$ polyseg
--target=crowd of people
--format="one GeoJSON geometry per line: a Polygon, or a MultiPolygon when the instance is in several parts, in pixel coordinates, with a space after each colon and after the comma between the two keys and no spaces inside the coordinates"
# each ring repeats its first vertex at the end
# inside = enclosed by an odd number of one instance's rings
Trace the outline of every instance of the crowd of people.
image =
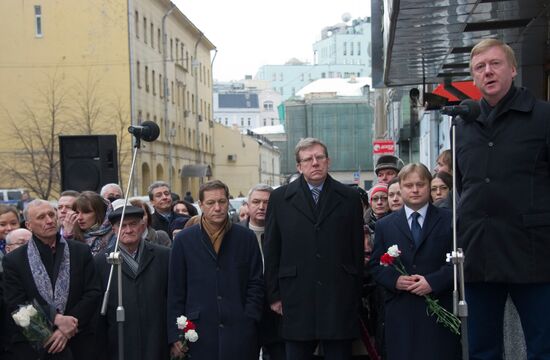
{"type": "Polygon", "coordinates": [[[427,310],[427,300],[452,313],[453,267],[445,258],[452,249],[452,197],[459,203],[458,239],[465,252],[466,297],[470,305],[468,340],[470,359],[502,359],[505,353],[504,332],[514,326],[504,314],[505,303],[517,307],[515,325],[525,339],[526,352],[508,358],[550,359],[550,324],[545,306],[550,298],[550,171],[550,124],[547,119],[549,104],[535,100],[526,89],[513,86],[516,62],[509,46],[496,40],[485,40],[472,49],[471,72],[483,95],[479,119],[458,122],[455,170],[450,149],[441,152],[432,171],[422,163],[405,163],[393,154],[379,157],[375,166],[376,182],[368,192],[356,186],[343,185],[329,174],[331,160],[327,146],[317,138],[301,139],[294,150],[298,174],[276,189],[260,183],[249,190],[240,223],[229,217],[230,190],[220,179],[201,184],[198,195],[199,215],[190,191],[180,200],[168,183],[159,180],[148,187],[149,202],[125,199],[118,184],[107,184],[99,191],[62,191],[55,206],[45,200],[28,198],[19,209],[0,204],[0,256],[2,260],[0,295],[0,359],[134,359],[178,359],[189,355],[198,360],[223,359],[266,360],[357,359],[459,359],[462,353],[460,331],[453,331],[427,310]],[[10,315],[26,304],[35,304],[48,320],[52,333],[42,342],[31,342],[10,315]],[[181,315],[193,323],[199,340],[182,342],[181,315]],[[121,267],[121,276],[110,276],[113,261],[121,267]],[[457,176],[457,191],[452,191],[453,176],[457,176]],[[104,292],[106,304],[101,312],[104,292]]]}

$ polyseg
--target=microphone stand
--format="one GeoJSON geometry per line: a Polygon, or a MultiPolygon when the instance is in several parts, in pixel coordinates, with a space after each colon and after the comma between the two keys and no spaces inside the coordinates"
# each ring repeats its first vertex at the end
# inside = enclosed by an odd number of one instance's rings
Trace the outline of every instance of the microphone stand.
{"type": "MultiPolygon", "coordinates": [[[[118,360],[124,360],[124,333],[125,311],[122,299],[122,267],[123,259],[120,252],[119,243],[122,227],[120,225],[116,237],[115,250],[107,255],[107,261],[111,266],[107,286],[104,295],[101,310],[101,315],[106,316],[108,303],[114,270],[115,266],[117,269],[117,277],[118,305],[116,311],[116,319],[118,327],[118,360]]],[[[136,134],[129,179],[125,195],[125,200],[120,220],[120,224],[122,224],[125,216],[127,201],[132,182],[137,154],[137,152],[141,145],[141,139],[136,134]]]]}
{"type": "MultiPolygon", "coordinates": [[[[461,330],[462,360],[468,360],[469,356],[468,349],[468,330],[467,326],[468,306],[465,297],[464,268],[464,257],[463,249],[457,247],[457,221],[456,217],[457,211],[456,175],[452,175],[452,182],[453,187],[452,192],[452,219],[453,241],[453,252],[447,255],[447,261],[452,262],[454,270],[453,309],[453,314],[459,317],[461,321],[461,330]]],[[[452,163],[453,171],[456,171],[456,116],[453,114],[451,121],[451,133],[452,163]]]]}

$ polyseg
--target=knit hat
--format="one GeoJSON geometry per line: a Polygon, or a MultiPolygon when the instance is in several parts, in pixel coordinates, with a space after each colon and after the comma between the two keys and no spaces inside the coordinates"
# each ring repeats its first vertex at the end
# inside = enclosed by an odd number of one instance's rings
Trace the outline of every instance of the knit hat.
{"type": "Polygon", "coordinates": [[[372,201],[373,196],[378,192],[382,192],[386,194],[388,193],[388,188],[386,184],[382,183],[378,183],[371,188],[369,192],[369,199],[371,199],[372,201]]]}
{"type": "Polygon", "coordinates": [[[396,171],[398,173],[404,165],[402,160],[397,157],[393,155],[383,155],[377,160],[375,168],[375,173],[378,175],[379,170],[388,169],[392,169],[396,171]]]}

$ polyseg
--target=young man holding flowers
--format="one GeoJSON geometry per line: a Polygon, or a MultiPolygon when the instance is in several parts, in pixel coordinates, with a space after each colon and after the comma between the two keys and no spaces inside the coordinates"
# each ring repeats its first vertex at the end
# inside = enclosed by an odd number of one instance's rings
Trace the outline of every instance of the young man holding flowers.
{"type": "Polygon", "coordinates": [[[413,359],[455,359],[459,353],[459,337],[437,320],[437,316],[427,314],[427,304],[425,296],[438,301],[447,310],[452,311],[453,267],[446,263],[446,254],[452,250],[451,213],[445,209],[439,209],[430,204],[430,188],[431,174],[423,164],[409,164],[400,171],[400,186],[405,207],[379,220],[376,227],[374,252],[370,263],[374,277],[387,291],[387,299],[385,313],[385,335],[388,360],[413,359]],[[387,256],[400,262],[395,266],[389,266],[387,256]]]}

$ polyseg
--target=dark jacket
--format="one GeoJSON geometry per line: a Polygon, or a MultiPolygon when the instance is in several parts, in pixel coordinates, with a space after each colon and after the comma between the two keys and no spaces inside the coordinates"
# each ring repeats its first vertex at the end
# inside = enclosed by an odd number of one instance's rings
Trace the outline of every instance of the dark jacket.
{"type": "Polygon", "coordinates": [[[210,240],[198,223],[178,233],[174,241],[170,260],[168,302],[168,342],[172,343],[179,339],[176,327],[176,318],[183,315],[196,324],[199,340],[195,343],[190,344],[190,354],[193,359],[208,360],[236,359],[257,360],[259,355],[258,334],[258,324],[261,318],[264,296],[261,255],[256,237],[252,231],[241,226],[233,225],[225,235],[217,255],[214,250],[210,240]]]}
{"type": "MultiPolygon", "coordinates": [[[[66,350],[71,352],[74,359],[95,359],[95,330],[92,325],[92,321],[99,305],[100,297],[99,283],[97,279],[93,260],[89,246],[83,243],[67,240],[70,253],[70,280],[69,293],[65,313],[78,319],[78,333],[69,340],[66,350]]],[[[10,313],[18,309],[19,305],[29,303],[35,298],[43,309],[48,309],[49,305],[40,295],[34,282],[31,272],[27,254],[28,245],[24,245],[4,257],[4,298],[7,308],[10,313]]],[[[12,349],[16,359],[25,359],[34,352],[14,322],[10,318],[12,349]]],[[[62,251],[62,245],[58,242],[57,251],[62,251]]],[[[35,241],[34,237],[31,241],[35,241]]]]}
{"type": "Polygon", "coordinates": [[[457,127],[457,189],[460,195],[458,214],[458,239],[465,252],[465,279],[469,282],[537,283],[550,281],[550,103],[536,100],[528,89],[513,87],[508,95],[497,105],[492,116],[488,119],[485,111],[473,122],[459,121],[457,127]]]}
{"type": "Polygon", "coordinates": [[[155,244],[162,245],[167,247],[171,247],[172,241],[167,233],[161,230],[155,230],[154,228],[150,227],[149,226],[146,239],[147,241],[155,244]]]}
{"type": "Polygon", "coordinates": [[[162,215],[155,210],[151,216],[151,227],[156,230],[161,230],[167,233],[171,240],[172,238],[172,233],[170,230],[170,226],[173,221],[177,218],[184,217],[183,215],[176,213],[172,211],[171,214],[171,220],[169,221],[162,215]]]}
{"type": "Polygon", "coordinates": [[[298,180],[274,190],[270,197],[267,215],[265,238],[265,272],[269,304],[281,300],[283,309],[283,335],[285,339],[301,341],[320,339],[329,340],[358,338],[359,309],[363,268],[363,226],[362,207],[359,195],[355,190],[334,180],[329,175],[325,181],[317,206],[315,206],[307,184],[302,175],[298,180]]]}
{"type": "Polygon", "coordinates": [[[425,220],[422,227],[422,239],[418,248],[414,244],[404,208],[379,220],[376,226],[376,239],[373,255],[369,264],[376,281],[386,289],[387,298],[385,305],[385,332],[387,360],[426,360],[455,359],[459,353],[459,337],[452,334],[450,330],[437,323],[435,317],[426,315],[426,303],[424,297],[395,289],[395,285],[400,274],[391,266],[385,267],[380,264],[380,257],[393,245],[397,245],[401,251],[400,258],[408,274],[418,274],[424,276],[433,290],[432,296],[440,302],[447,310],[452,311],[453,267],[446,262],[446,254],[452,250],[451,211],[429,205],[425,220]]]}
{"type": "MultiPolygon", "coordinates": [[[[137,275],[133,273],[125,262],[122,265],[122,285],[123,305],[125,310],[124,333],[124,339],[125,359],[147,360],[152,359],[164,360],[169,358],[169,349],[166,330],[167,310],[166,302],[167,298],[168,268],[170,248],[145,241],[137,275]]],[[[106,316],[100,316],[98,328],[100,348],[101,352],[99,359],[118,359],[118,323],[116,319],[116,311],[118,304],[118,283],[117,276],[113,276],[106,316]]],[[[98,275],[101,281],[102,290],[104,293],[108,280],[111,265],[107,263],[105,255],[113,251],[112,247],[102,254],[98,254],[95,259],[98,275]]]]}

